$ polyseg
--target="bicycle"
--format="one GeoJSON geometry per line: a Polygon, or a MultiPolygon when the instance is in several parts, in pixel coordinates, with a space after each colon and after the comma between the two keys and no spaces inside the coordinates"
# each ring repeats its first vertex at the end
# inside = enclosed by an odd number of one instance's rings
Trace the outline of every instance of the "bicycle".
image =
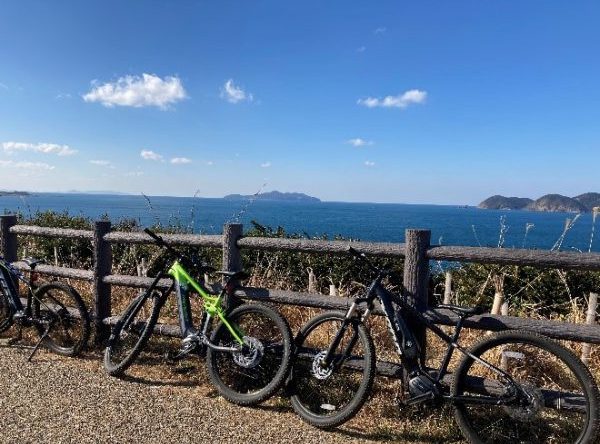
{"type": "Polygon", "coordinates": [[[589,370],[573,353],[557,343],[539,335],[522,331],[506,331],[486,336],[467,349],[458,342],[464,321],[471,316],[484,313],[481,307],[467,308],[454,305],[437,305],[455,313],[459,317],[451,337],[400,296],[385,289],[381,281],[392,273],[379,269],[362,254],[350,247],[349,252],[368,266],[376,275],[363,297],[355,298],[346,312],[327,312],[310,319],[294,340],[297,348],[290,384],[292,407],[302,419],[315,427],[328,428],[339,426],[353,417],[363,405],[371,390],[376,370],[376,357],[373,341],[365,323],[377,299],[384,314],[402,364],[402,378],[406,397],[399,405],[412,405],[427,402],[434,406],[447,401],[454,406],[455,419],[464,436],[472,443],[538,442],[562,442],[590,443],[597,439],[599,399],[598,389],[589,370]],[[411,324],[427,328],[446,343],[448,347],[437,369],[426,368],[421,355],[421,348],[411,324]],[[463,355],[451,375],[448,369],[456,349],[463,355]],[[367,304],[364,311],[358,307],[367,304]]]}
{"type": "Polygon", "coordinates": [[[149,288],[132,301],[122,314],[112,330],[105,353],[105,368],[110,375],[118,376],[124,373],[135,361],[146,345],[155,328],[161,310],[169,294],[176,289],[179,324],[182,340],[181,349],[171,360],[179,360],[191,354],[205,355],[209,377],[222,396],[231,402],[241,405],[251,405],[260,403],[274,394],[287,379],[292,349],[292,338],[288,322],[278,313],[269,307],[259,304],[243,304],[231,310],[223,309],[224,298],[233,292],[236,282],[248,278],[244,272],[217,271],[213,268],[186,256],[169,245],[160,236],[145,228],[146,233],[153,238],[155,243],[177,259],[167,268],[159,271],[149,288]],[[213,293],[192,277],[188,269],[198,274],[213,273],[224,276],[225,283],[220,293],[213,293]],[[194,328],[190,305],[190,289],[198,294],[203,301],[204,312],[198,329],[194,328]],[[167,276],[171,277],[171,283],[166,290],[159,290],[159,281],[167,276]],[[220,322],[210,334],[209,329],[214,318],[218,318],[220,322]]]}
{"type": "Polygon", "coordinates": [[[11,339],[8,343],[15,343],[21,340],[23,328],[34,327],[38,334],[39,338],[28,358],[30,362],[42,344],[57,354],[72,357],[79,355],[86,345],[90,335],[90,319],[86,306],[78,292],[71,286],[57,282],[46,283],[38,286],[39,275],[35,271],[37,266],[45,261],[29,258],[23,260],[30,268],[30,275],[29,280],[17,269],[4,259],[0,257],[0,333],[5,332],[15,323],[18,327],[17,337],[11,339]],[[27,287],[27,298],[24,306],[20,297],[17,284],[21,280],[27,287]]]}

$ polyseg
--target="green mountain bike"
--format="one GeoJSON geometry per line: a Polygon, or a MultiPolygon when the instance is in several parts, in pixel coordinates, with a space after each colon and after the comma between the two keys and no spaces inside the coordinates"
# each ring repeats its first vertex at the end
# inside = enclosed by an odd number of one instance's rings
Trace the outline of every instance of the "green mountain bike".
{"type": "Polygon", "coordinates": [[[247,277],[244,272],[217,271],[213,268],[192,259],[171,247],[159,236],[148,229],[144,231],[154,239],[155,243],[176,258],[170,267],[159,272],[150,287],[131,302],[113,328],[105,352],[105,368],[110,375],[117,376],[123,374],[135,361],[147,343],[156,326],[160,311],[170,293],[175,289],[177,298],[180,330],[182,338],[181,349],[172,359],[180,359],[191,354],[205,355],[210,379],[222,396],[231,402],[241,405],[258,404],[274,394],[285,381],[289,370],[292,347],[292,339],[289,325],[280,314],[267,306],[253,303],[243,304],[232,310],[224,310],[223,303],[225,296],[233,291],[235,282],[247,277]],[[225,287],[217,294],[211,293],[204,285],[193,278],[188,270],[193,270],[194,274],[215,273],[225,276],[225,287]],[[190,304],[190,289],[203,298],[204,312],[198,330],[193,325],[190,304]],[[169,275],[173,282],[167,290],[159,290],[159,281],[169,275]],[[209,329],[214,318],[218,318],[220,322],[210,334],[209,329]]]}

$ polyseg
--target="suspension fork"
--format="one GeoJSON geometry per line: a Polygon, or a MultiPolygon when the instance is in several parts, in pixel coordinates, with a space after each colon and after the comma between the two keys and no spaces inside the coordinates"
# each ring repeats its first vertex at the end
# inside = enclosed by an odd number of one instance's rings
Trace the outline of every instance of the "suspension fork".
{"type": "MultiPolygon", "coordinates": [[[[370,309],[367,310],[361,319],[357,319],[354,315],[357,309],[358,305],[362,300],[356,299],[351,305],[347,312],[343,322],[334,339],[328,349],[321,364],[325,369],[331,365],[335,351],[338,347],[349,326],[355,323],[364,321],[370,312],[370,309]]],[[[358,336],[358,329],[355,327],[353,335],[349,342],[344,349],[340,362],[344,360],[350,352],[356,343],[358,336]]]]}

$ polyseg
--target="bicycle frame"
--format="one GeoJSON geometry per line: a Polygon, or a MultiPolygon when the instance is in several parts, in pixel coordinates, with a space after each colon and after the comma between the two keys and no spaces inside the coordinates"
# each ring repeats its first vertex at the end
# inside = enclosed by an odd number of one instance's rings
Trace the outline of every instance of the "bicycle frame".
{"type": "Polygon", "coordinates": [[[28,280],[22,275],[15,272],[10,265],[1,258],[0,259],[0,283],[5,293],[13,315],[19,312],[23,312],[30,316],[31,312],[31,307],[34,291],[33,280],[28,280]],[[26,306],[24,306],[20,298],[13,276],[26,284],[28,288],[27,301],[26,306]]]}
{"type": "Polygon", "coordinates": [[[241,332],[236,331],[228,321],[225,315],[225,311],[221,304],[226,291],[224,288],[219,294],[212,294],[198,282],[194,280],[179,262],[175,261],[167,272],[172,276],[176,283],[177,297],[180,326],[183,337],[197,333],[193,326],[189,294],[189,285],[193,288],[203,300],[204,304],[204,310],[207,314],[201,326],[202,332],[205,336],[211,320],[216,315],[223,323],[241,347],[244,344],[241,332]]]}

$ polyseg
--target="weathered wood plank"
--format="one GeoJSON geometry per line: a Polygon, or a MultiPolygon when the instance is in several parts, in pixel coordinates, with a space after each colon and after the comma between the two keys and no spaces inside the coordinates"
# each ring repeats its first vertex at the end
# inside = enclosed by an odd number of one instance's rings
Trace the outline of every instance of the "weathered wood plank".
{"type": "Polygon", "coordinates": [[[347,250],[350,245],[357,250],[373,256],[394,257],[404,257],[404,244],[394,243],[349,242],[349,241],[302,239],[291,239],[259,237],[245,237],[238,240],[238,247],[245,248],[263,250],[281,250],[323,254],[348,254],[347,250]]]}
{"type": "MultiPolygon", "coordinates": [[[[45,275],[83,280],[91,281],[93,278],[93,273],[91,270],[75,269],[64,267],[59,267],[50,265],[40,264],[36,266],[36,272],[45,275]]],[[[18,269],[25,272],[30,271],[30,267],[24,262],[18,261],[11,264],[18,269]]]]}
{"type": "MultiPolygon", "coordinates": [[[[221,247],[223,240],[223,235],[207,235],[185,234],[161,234],[160,235],[165,241],[168,244],[176,246],[193,246],[216,247],[221,247]]],[[[116,232],[116,231],[104,236],[105,241],[111,243],[140,244],[153,244],[154,242],[152,238],[143,232],[116,232]]]]}
{"type": "Polygon", "coordinates": [[[529,266],[540,268],[557,268],[600,271],[600,253],[561,252],[545,250],[511,249],[484,247],[435,246],[430,248],[427,253],[428,259],[439,260],[493,264],[529,266]]]}
{"type": "Polygon", "coordinates": [[[93,230],[87,230],[71,229],[59,228],[45,227],[29,225],[16,225],[11,228],[11,233],[22,235],[26,235],[56,238],[72,238],[86,240],[93,240],[93,230]]]}

